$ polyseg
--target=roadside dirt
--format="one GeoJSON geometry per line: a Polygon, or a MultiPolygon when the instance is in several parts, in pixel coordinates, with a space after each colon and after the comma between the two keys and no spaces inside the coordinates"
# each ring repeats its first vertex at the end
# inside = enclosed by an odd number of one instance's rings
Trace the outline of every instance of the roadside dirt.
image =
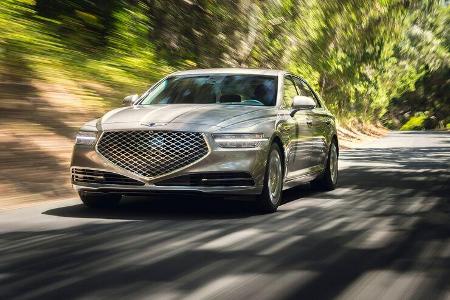
{"type": "Polygon", "coordinates": [[[380,124],[365,124],[356,121],[352,121],[347,124],[338,124],[337,128],[339,141],[340,149],[349,149],[358,147],[359,144],[378,138],[387,134],[390,131],[384,127],[380,124]]]}
{"type": "Polygon", "coordinates": [[[8,81],[2,80],[0,86],[0,210],[33,203],[76,196],[70,186],[69,166],[74,137],[77,130],[84,122],[102,115],[108,109],[100,103],[101,98],[90,91],[76,86],[69,88],[63,88],[59,85],[37,80],[27,81],[8,81]]]}

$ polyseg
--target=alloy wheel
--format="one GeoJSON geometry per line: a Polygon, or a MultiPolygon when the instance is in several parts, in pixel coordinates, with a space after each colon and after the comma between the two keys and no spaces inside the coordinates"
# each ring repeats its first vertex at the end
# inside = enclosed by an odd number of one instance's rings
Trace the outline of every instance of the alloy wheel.
{"type": "Polygon", "coordinates": [[[330,150],[329,164],[331,179],[333,184],[336,184],[338,175],[338,158],[336,146],[333,143],[332,146],[330,150]]]}
{"type": "Polygon", "coordinates": [[[275,206],[278,202],[280,197],[282,184],[282,169],[281,160],[279,152],[275,148],[271,152],[270,157],[268,173],[268,184],[271,203],[272,202],[275,206]]]}

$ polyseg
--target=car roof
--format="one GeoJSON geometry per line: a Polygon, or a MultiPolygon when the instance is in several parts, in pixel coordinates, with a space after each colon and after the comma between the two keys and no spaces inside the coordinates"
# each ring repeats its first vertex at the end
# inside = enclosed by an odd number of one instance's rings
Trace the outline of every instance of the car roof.
{"type": "Polygon", "coordinates": [[[214,74],[243,74],[264,75],[275,76],[282,75],[286,73],[286,71],[279,70],[265,69],[260,69],[240,68],[213,68],[209,69],[196,69],[183,71],[179,71],[170,75],[191,75],[214,74]]]}

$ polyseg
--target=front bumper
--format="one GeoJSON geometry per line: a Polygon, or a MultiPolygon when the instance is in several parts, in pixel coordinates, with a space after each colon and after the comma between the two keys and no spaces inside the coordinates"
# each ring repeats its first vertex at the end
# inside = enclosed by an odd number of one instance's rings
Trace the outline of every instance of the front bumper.
{"type": "Polygon", "coordinates": [[[159,177],[150,179],[138,175],[121,168],[109,161],[97,152],[94,146],[74,145],[71,166],[71,170],[82,168],[80,169],[96,170],[118,174],[139,181],[142,185],[130,185],[78,182],[72,182],[73,188],[79,192],[106,192],[126,194],[140,194],[164,192],[170,192],[187,193],[192,192],[226,194],[236,195],[237,194],[253,195],[260,194],[262,190],[266,164],[267,152],[267,144],[257,149],[227,149],[218,147],[215,143],[210,135],[206,134],[205,137],[210,150],[206,156],[194,164],[159,177]],[[158,183],[182,176],[200,174],[228,174],[232,172],[237,172],[248,173],[251,177],[254,185],[227,185],[222,186],[218,185],[210,186],[171,185],[167,186],[158,185],[158,183]]]}

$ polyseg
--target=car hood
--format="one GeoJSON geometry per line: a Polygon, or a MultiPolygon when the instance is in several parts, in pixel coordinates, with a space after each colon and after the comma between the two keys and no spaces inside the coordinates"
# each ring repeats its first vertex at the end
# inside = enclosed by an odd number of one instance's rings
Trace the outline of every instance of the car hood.
{"type": "Polygon", "coordinates": [[[201,131],[218,129],[233,124],[251,119],[266,117],[270,111],[274,111],[274,107],[252,106],[209,104],[205,105],[193,104],[159,104],[155,105],[138,106],[119,108],[109,112],[102,117],[97,124],[101,130],[114,130],[135,128],[176,129],[197,129],[201,131]]]}

